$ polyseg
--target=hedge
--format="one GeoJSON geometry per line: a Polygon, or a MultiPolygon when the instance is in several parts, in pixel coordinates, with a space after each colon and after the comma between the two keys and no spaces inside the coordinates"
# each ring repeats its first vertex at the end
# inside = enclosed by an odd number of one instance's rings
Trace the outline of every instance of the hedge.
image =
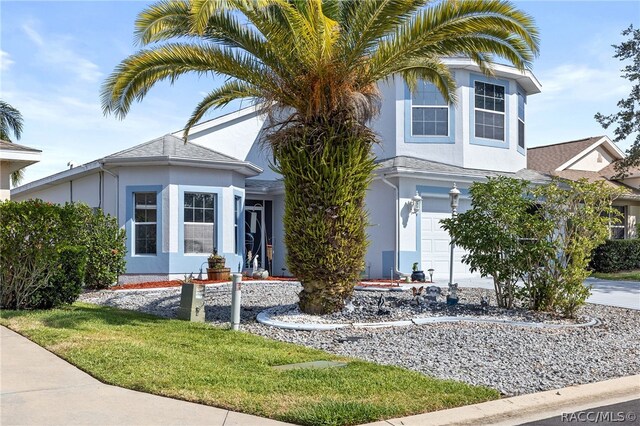
{"type": "Polygon", "coordinates": [[[596,272],[609,273],[628,270],[640,270],[640,239],[636,239],[620,240],[609,240],[595,249],[592,256],[590,267],[596,272]]]}
{"type": "Polygon", "coordinates": [[[94,212],[88,205],[68,203],[63,206],[37,200],[29,200],[24,202],[0,201],[0,306],[4,309],[28,309],[51,308],[75,301],[84,287],[105,287],[115,282],[119,273],[124,271],[125,235],[112,217],[102,215],[100,211],[94,212]]]}

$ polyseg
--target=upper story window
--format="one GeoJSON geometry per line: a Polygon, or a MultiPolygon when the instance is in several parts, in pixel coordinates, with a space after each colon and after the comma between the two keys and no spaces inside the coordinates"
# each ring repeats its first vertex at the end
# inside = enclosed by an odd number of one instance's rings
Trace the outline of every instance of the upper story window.
{"type": "Polygon", "coordinates": [[[214,241],[214,195],[207,193],[184,193],[184,253],[213,253],[214,241]]]}
{"type": "Polygon", "coordinates": [[[435,86],[429,82],[419,81],[416,91],[411,93],[411,136],[448,136],[449,128],[449,109],[448,104],[435,86]]]}
{"type": "Polygon", "coordinates": [[[503,141],[505,140],[505,86],[475,81],[475,137],[503,141]]]}
{"type": "Polygon", "coordinates": [[[157,254],[157,194],[154,192],[139,192],[133,194],[134,200],[134,234],[135,238],[134,251],[135,254],[157,254]]]}
{"type": "Polygon", "coordinates": [[[518,91],[517,96],[518,94],[518,145],[523,151],[525,147],[525,108],[526,100],[525,96],[522,92],[518,91]]]}

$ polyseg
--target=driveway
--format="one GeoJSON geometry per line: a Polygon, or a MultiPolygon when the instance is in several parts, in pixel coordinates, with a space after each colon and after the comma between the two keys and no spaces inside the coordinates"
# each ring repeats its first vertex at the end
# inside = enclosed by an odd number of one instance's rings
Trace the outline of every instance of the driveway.
{"type": "MultiPolygon", "coordinates": [[[[605,280],[594,278],[587,278],[584,283],[592,287],[592,294],[586,301],[590,303],[640,310],[640,282],[632,281],[619,281],[605,280]]],[[[461,278],[456,280],[460,287],[474,287],[485,288],[489,290],[494,290],[493,282],[491,278],[461,278]]],[[[439,285],[447,285],[443,279],[436,283],[439,285]]]]}

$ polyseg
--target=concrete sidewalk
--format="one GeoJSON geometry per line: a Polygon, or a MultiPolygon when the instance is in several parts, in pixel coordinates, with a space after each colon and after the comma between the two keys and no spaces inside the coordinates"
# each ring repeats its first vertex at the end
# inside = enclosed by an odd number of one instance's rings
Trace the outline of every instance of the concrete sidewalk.
{"type": "Polygon", "coordinates": [[[206,425],[232,426],[271,425],[287,425],[285,423],[217,408],[134,391],[104,384],[22,336],[4,327],[0,327],[0,395],[0,424],[4,426],[15,425],[206,425]]]}
{"type": "MultiPolygon", "coordinates": [[[[630,281],[621,281],[605,280],[589,277],[583,282],[587,286],[592,286],[591,295],[586,301],[590,303],[640,310],[640,282],[630,281]]],[[[490,292],[494,291],[494,287],[492,278],[460,278],[455,280],[461,288],[470,287],[485,288],[490,292]]],[[[446,280],[438,280],[435,285],[446,286],[446,280]]]]}

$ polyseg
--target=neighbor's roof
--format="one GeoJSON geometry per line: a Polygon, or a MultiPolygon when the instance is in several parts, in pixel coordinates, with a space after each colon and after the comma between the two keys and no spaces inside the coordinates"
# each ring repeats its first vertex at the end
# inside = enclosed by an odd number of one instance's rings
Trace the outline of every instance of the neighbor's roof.
{"type": "Polygon", "coordinates": [[[539,182],[551,180],[548,176],[533,170],[523,169],[515,173],[511,172],[502,172],[493,170],[473,169],[407,156],[399,156],[378,161],[377,173],[407,172],[413,174],[420,174],[447,175],[459,177],[480,178],[488,177],[507,176],[539,182]]]}
{"type": "Polygon", "coordinates": [[[0,139],[0,150],[11,150],[15,151],[36,152],[43,152],[40,150],[36,149],[6,141],[0,139]]]}
{"type": "Polygon", "coordinates": [[[539,171],[545,173],[551,173],[571,159],[579,154],[603,138],[603,136],[596,136],[583,139],[554,144],[545,146],[535,147],[527,149],[527,168],[539,171]]]}

